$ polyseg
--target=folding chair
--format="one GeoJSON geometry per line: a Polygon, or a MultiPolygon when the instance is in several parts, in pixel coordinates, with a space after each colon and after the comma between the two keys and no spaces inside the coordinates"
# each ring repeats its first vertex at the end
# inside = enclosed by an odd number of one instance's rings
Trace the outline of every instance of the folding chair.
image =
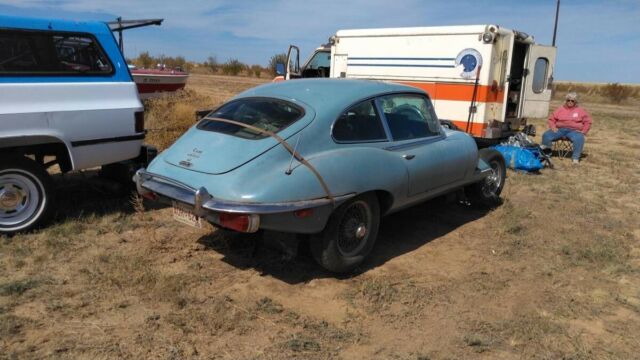
{"type": "Polygon", "coordinates": [[[573,144],[570,139],[566,137],[563,137],[559,139],[554,141],[553,144],[552,150],[556,153],[558,157],[562,157],[565,158],[571,155],[573,151],[573,144]]]}

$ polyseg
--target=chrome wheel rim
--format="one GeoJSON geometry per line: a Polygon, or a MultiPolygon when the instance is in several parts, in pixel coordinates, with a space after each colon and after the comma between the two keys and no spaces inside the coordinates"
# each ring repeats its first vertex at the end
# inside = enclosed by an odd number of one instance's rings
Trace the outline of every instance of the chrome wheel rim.
{"type": "Polygon", "coordinates": [[[352,256],[356,255],[366,246],[370,231],[372,220],[372,215],[369,206],[363,201],[356,201],[348,206],[345,210],[339,223],[337,245],[339,252],[344,256],[352,256]]]}
{"type": "Polygon", "coordinates": [[[502,172],[501,166],[496,160],[490,163],[491,168],[491,172],[485,179],[482,188],[483,195],[486,197],[494,196],[500,188],[502,181],[502,172]]]}
{"type": "Polygon", "coordinates": [[[9,228],[27,222],[35,216],[37,212],[41,210],[42,184],[38,181],[27,174],[23,174],[18,172],[0,174],[0,227],[9,228]]]}

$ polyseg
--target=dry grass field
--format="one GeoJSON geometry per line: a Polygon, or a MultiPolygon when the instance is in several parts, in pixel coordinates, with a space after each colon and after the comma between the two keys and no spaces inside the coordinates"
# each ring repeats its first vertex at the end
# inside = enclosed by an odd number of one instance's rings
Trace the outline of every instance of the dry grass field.
{"type": "MultiPolygon", "coordinates": [[[[59,211],[47,229],[0,239],[0,359],[429,359],[638,359],[640,350],[640,106],[637,97],[614,105],[593,94],[584,105],[595,119],[580,167],[571,167],[569,160],[555,159],[556,169],[532,175],[509,172],[501,206],[489,212],[438,200],[383,218],[375,251],[355,275],[338,277],[322,271],[304,250],[295,256],[269,246],[257,246],[257,239],[213,229],[190,229],[172,221],[170,209],[153,207],[98,180],[92,172],[57,177],[59,211]]],[[[217,105],[240,91],[265,81],[253,78],[194,75],[184,94],[148,103],[149,142],[164,148],[194,121],[193,109],[217,105]]],[[[272,244],[287,240],[283,235],[266,234],[272,244]]],[[[546,127],[543,119],[537,119],[539,134],[546,127]]]]}

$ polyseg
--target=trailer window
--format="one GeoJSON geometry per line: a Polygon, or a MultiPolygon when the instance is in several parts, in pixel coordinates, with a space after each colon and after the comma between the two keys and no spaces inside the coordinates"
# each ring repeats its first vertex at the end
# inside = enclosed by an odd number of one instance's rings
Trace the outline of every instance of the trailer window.
{"type": "Polygon", "coordinates": [[[547,58],[538,58],[535,63],[534,70],[532,85],[532,89],[534,93],[542,93],[545,88],[545,83],[547,78],[548,62],[547,58]]]}
{"type": "Polygon", "coordinates": [[[398,141],[440,135],[440,126],[430,101],[425,97],[418,95],[389,95],[380,98],[380,103],[392,136],[394,141],[398,141]]]}
{"type": "Polygon", "coordinates": [[[113,73],[113,66],[93,36],[88,34],[57,33],[38,31],[28,31],[0,30],[0,74],[12,76],[35,75],[43,76],[96,75],[109,75],[113,73]]]}
{"type": "Polygon", "coordinates": [[[225,104],[221,107],[208,115],[198,124],[197,128],[201,130],[217,132],[231,135],[247,139],[262,139],[269,136],[259,131],[232,124],[211,120],[207,120],[206,117],[218,118],[236,121],[275,133],[279,132],[304,116],[304,110],[296,105],[286,101],[270,98],[244,98],[225,104]]]}
{"type": "Polygon", "coordinates": [[[336,121],[332,129],[332,134],[334,139],[339,142],[362,142],[383,141],[388,140],[380,118],[375,108],[373,100],[369,100],[352,107],[343,113],[336,121]]]}

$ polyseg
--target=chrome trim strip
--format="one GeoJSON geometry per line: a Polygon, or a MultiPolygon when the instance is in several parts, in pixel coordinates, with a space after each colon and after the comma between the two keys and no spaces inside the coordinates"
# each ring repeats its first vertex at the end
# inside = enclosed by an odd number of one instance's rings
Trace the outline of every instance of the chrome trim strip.
{"type": "MultiPolygon", "coordinates": [[[[402,143],[384,148],[384,150],[395,151],[413,147],[425,145],[434,142],[445,139],[446,136],[442,133],[437,134],[429,136],[415,139],[411,139],[412,141],[406,143],[402,143]]],[[[408,141],[406,140],[402,140],[400,141],[396,141],[396,143],[403,141],[408,141]]]]}

